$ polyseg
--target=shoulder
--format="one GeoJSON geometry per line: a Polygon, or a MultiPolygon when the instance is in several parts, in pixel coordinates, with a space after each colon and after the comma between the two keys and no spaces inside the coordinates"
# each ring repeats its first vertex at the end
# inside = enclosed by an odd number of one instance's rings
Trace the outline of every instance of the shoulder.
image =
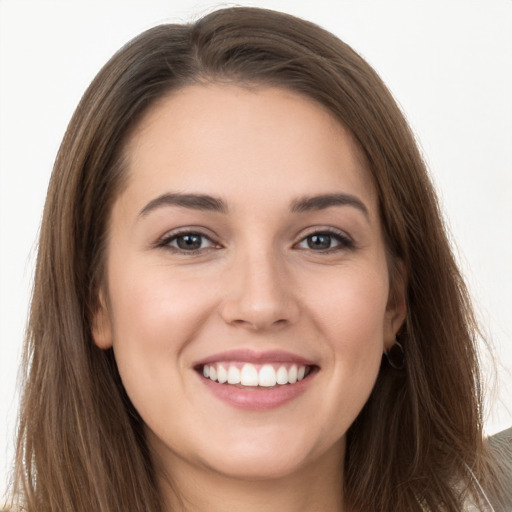
{"type": "Polygon", "coordinates": [[[497,485],[503,494],[503,498],[505,507],[503,510],[508,511],[512,511],[512,427],[491,436],[487,440],[490,454],[496,469],[496,475],[497,485]]]}

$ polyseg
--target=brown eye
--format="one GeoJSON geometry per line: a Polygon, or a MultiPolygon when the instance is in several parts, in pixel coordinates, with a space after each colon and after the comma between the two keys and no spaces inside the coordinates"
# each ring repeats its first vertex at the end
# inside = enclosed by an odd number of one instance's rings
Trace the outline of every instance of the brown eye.
{"type": "Polygon", "coordinates": [[[186,250],[196,250],[201,248],[203,240],[203,236],[196,234],[187,234],[185,235],[181,235],[176,238],[176,245],[179,249],[186,250]]]}
{"type": "Polygon", "coordinates": [[[176,251],[191,252],[198,251],[214,247],[214,244],[210,238],[203,234],[192,232],[187,232],[183,233],[178,233],[166,238],[160,245],[164,247],[167,247],[176,251]]]}
{"type": "Polygon", "coordinates": [[[328,232],[315,232],[310,234],[302,239],[297,246],[299,248],[319,252],[326,252],[347,249],[353,248],[355,243],[346,235],[342,233],[326,231],[328,232]]]}
{"type": "Polygon", "coordinates": [[[323,250],[330,249],[333,241],[331,236],[327,234],[314,234],[307,237],[306,240],[308,248],[315,250],[323,250]]]}

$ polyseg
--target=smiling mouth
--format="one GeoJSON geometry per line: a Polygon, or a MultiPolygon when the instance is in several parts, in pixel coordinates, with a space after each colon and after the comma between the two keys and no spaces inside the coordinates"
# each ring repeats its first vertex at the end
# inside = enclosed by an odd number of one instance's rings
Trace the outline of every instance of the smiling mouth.
{"type": "Polygon", "coordinates": [[[238,362],[219,362],[202,365],[195,369],[205,378],[220,384],[225,384],[243,388],[259,389],[263,390],[276,388],[295,384],[307,378],[316,368],[315,366],[290,363],[277,363],[257,364],[238,362]]]}

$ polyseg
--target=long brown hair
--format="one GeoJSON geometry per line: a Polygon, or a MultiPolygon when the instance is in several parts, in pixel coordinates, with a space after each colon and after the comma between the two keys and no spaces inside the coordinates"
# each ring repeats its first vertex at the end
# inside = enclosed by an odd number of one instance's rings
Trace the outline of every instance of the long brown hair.
{"type": "Polygon", "coordinates": [[[344,488],[348,508],[361,511],[402,512],[427,509],[460,512],[467,491],[478,497],[474,476],[486,487],[491,484],[482,439],[481,395],[476,346],[477,330],[466,289],[449,246],[434,191],[412,135],[399,108],[374,70],[344,42],[315,25],[282,13],[252,8],[235,8],[217,11],[190,25],[164,25],[148,30],[127,44],[105,65],[85,93],[69,125],[55,163],[44,212],[25,352],[26,383],[21,407],[14,491],[21,505],[31,512],[94,510],[104,512],[163,510],[141,419],[124,392],[112,352],[98,349],[91,338],[91,324],[103,275],[106,229],[113,201],[124,185],[124,142],[148,108],[171,91],[192,83],[223,82],[284,87],[309,97],[330,110],[352,134],[366,158],[379,198],[380,214],[390,256],[391,276],[397,278],[396,268],[403,268],[407,285],[407,319],[398,337],[406,352],[406,369],[398,372],[383,361],[376,386],[368,402],[348,432],[344,488]]]}

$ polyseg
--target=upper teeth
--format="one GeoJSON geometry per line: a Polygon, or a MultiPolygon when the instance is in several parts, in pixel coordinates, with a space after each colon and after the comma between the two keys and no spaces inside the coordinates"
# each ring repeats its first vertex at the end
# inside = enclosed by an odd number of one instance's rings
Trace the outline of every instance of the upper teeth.
{"type": "Polygon", "coordinates": [[[301,380],[305,377],[307,367],[302,365],[278,365],[266,364],[258,366],[246,362],[240,369],[239,365],[227,363],[218,363],[203,366],[203,376],[219,383],[238,384],[246,386],[256,386],[271,387],[276,385],[293,384],[301,380]]]}

